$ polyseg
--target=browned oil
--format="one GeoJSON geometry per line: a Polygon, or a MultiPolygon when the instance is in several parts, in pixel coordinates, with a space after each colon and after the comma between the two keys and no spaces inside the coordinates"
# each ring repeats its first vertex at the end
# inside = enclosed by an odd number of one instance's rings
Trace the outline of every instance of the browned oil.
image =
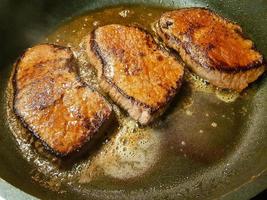
{"type": "MultiPolygon", "coordinates": [[[[86,158],[73,164],[68,168],[59,168],[56,163],[60,161],[39,151],[44,151],[41,146],[21,124],[14,114],[12,108],[12,82],[10,81],[8,91],[8,120],[12,131],[16,138],[22,154],[37,169],[31,173],[34,180],[45,187],[62,192],[67,188],[88,191],[92,188],[118,189],[123,185],[127,185],[128,189],[159,187],[175,184],[179,180],[183,180],[203,171],[219,162],[228,155],[237,144],[239,123],[235,122],[242,121],[246,116],[246,96],[241,98],[234,92],[218,90],[196,76],[187,71],[182,88],[164,115],[149,127],[141,127],[131,119],[115,105],[113,106],[120,124],[108,139],[104,141],[100,149],[92,154],[88,153],[86,158]]],[[[42,42],[58,44],[71,47],[79,61],[79,72],[82,80],[103,93],[99,87],[94,68],[89,65],[84,50],[83,39],[94,29],[99,26],[115,23],[140,26],[152,33],[151,24],[159,18],[167,9],[162,8],[134,6],[120,6],[91,12],[66,22],[59,27],[42,42]]]]}

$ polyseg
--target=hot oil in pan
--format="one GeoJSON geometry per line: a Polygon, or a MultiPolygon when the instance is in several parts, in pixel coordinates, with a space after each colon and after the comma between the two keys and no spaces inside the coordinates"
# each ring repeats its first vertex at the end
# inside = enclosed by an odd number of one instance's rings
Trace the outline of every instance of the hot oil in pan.
{"type": "MultiPolygon", "coordinates": [[[[236,147],[239,135],[240,124],[246,117],[250,95],[244,94],[237,99],[239,95],[231,92],[217,90],[186,70],[185,80],[180,91],[164,115],[149,127],[141,127],[129,118],[114,105],[114,109],[118,118],[119,125],[107,140],[103,142],[101,148],[86,158],[67,169],[60,169],[50,161],[58,162],[55,158],[47,159],[36,152],[32,145],[40,149],[41,144],[32,137],[27,130],[23,129],[20,123],[12,112],[12,92],[11,81],[8,91],[9,101],[8,116],[10,127],[16,137],[23,155],[31,163],[35,166],[36,170],[32,172],[34,180],[45,187],[61,191],[67,190],[82,191],[86,192],[93,188],[118,189],[132,189],[164,187],[186,179],[204,171],[220,162],[224,158],[236,147]]],[[[48,36],[45,42],[58,44],[71,47],[79,61],[81,79],[101,91],[97,82],[95,70],[87,63],[82,40],[92,30],[98,26],[114,23],[139,25],[152,33],[151,24],[167,9],[148,7],[124,7],[109,8],[84,15],[60,26],[55,32],[48,36]]]]}

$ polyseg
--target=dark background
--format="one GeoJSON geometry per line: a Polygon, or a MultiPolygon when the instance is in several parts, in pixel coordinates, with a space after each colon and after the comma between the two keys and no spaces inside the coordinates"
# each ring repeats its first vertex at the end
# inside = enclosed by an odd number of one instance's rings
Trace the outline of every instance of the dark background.
{"type": "Polygon", "coordinates": [[[251,199],[253,200],[266,200],[267,198],[267,190],[264,191],[255,197],[251,199]]]}

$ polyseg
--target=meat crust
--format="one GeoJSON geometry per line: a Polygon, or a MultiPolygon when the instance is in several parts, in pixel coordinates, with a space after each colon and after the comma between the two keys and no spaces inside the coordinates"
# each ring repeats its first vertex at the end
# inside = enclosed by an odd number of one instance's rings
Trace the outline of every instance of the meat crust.
{"type": "Polygon", "coordinates": [[[53,152],[57,156],[63,157],[80,150],[85,144],[90,143],[95,138],[99,137],[98,132],[100,128],[109,121],[112,111],[110,104],[97,92],[86,86],[79,80],[76,72],[77,70],[75,60],[72,51],[68,48],[47,44],[42,44],[29,49],[22,56],[15,64],[15,73],[13,77],[14,93],[14,111],[26,128],[28,128],[37,138],[41,140],[45,147],[53,152]]]}
{"type": "Polygon", "coordinates": [[[257,51],[255,49],[251,40],[244,38],[241,27],[221,17],[209,10],[202,8],[187,8],[164,13],[155,25],[156,32],[166,45],[179,53],[182,58],[188,65],[191,70],[214,85],[223,88],[234,89],[232,90],[241,91],[248,86],[248,84],[256,80],[260,75],[264,73],[265,69],[262,55],[257,51]]]}
{"type": "Polygon", "coordinates": [[[118,25],[114,24],[96,28],[88,37],[86,43],[88,56],[91,63],[97,69],[101,87],[109,94],[112,99],[128,112],[131,117],[144,125],[149,123],[163,112],[168,104],[180,88],[184,71],[181,63],[175,57],[170,56],[168,52],[160,48],[155,42],[150,34],[143,30],[137,27],[118,25]]]}

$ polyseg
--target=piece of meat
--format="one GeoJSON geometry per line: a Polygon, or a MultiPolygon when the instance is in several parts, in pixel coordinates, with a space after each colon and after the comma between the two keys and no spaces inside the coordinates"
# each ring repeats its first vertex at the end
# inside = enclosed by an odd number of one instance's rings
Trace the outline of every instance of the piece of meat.
{"type": "Polygon", "coordinates": [[[226,88],[241,91],[248,86],[248,84],[254,81],[265,71],[265,67],[263,64],[263,58],[261,54],[254,49],[252,41],[243,37],[241,27],[219,16],[213,12],[203,8],[187,8],[164,13],[155,24],[155,30],[160,37],[167,46],[179,52],[180,56],[188,65],[191,70],[214,85],[222,88],[226,88]]]}
{"type": "Polygon", "coordinates": [[[92,142],[92,140],[99,137],[99,129],[109,121],[112,111],[110,104],[97,92],[84,85],[79,79],[76,72],[76,66],[75,59],[72,52],[69,48],[54,45],[44,44],[33,47],[27,50],[21,58],[17,61],[13,80],[15,94],[14,99],[14,110],[16,114],[23,123],[25,127],[29,129],[37,138],[41,140],[45,147],[53,152],[57,156],[63,157],[75,152],[80,151],[83,146],[92,142]]]}
{"type": "Polygon", "coordinates": [[[162,49],[156,44],[151,35],[138,27],[118,25],[114,24],[100,27],[93,31],[88,37],[86,42],[89,61],[97,68],[100,81],[100,85],[104,91],[108,93],[112,99],[128,112],[131,117],[143,125],[147,124],[162,113],[170,101],[179,90],[182,80],[184,69],[180,62],[174,57],[169,55],[167,51],[162,49]]]}

